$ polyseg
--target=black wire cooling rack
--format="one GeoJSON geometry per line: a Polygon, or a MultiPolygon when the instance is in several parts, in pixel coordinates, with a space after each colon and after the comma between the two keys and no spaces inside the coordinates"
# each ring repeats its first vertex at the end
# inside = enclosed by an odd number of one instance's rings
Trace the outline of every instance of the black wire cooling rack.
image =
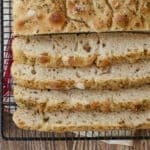
{"type": "Polygon", "coordinates": [[[1,53],[1,101],[0,105],[1,109],[1,133],[3,138],[7,140],[85,140],[116,139],[150,139],[150,131],[148,130],[140,130],[136,131],[122,130],[117,131],[117,130],[98,132],[87,132],[65,133],[61,134],[51,133],[47,133],[32,131],[25,131],[17,128],[14,124],[12,120],[12,114],[15,110],[16,109],[16,105],[13,100],[12,89],[13,82],[12,81],[10,73],[10,67],[12,62],[11,45],[12,38],[11,35],[11,24],[12,20],[11,13],[11,0],[1,0],[1,53]]]}

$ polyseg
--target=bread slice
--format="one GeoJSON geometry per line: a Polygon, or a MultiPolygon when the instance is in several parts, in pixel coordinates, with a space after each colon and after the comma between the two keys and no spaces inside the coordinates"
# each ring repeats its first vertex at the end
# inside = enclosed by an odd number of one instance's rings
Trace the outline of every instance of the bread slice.
{"type": "Polygon", "coordinates": [[[101,43],[97,53],[98,55],[96,61],[96,63],[98,67],[107,68],[107,66],[112,64],[127,63],[134,63],[139,60],[144,59],[150,59],[150,36],[147,34],[134,34],[128,33],[120,34],[115,34],[113,33],[111,34],[107,33],[109,34],[99,35],[100,41],[101,43]]]}
{"type": "Polygon", "coordinates": [[[43,1],[39,0],[13,0],[13,31],[15,35],[27,35],[40,34],[55,33],[59,33],[88,32],[92,32],[115,31],[150,31],[150,21],[149,0],[141,0],[137,2],[136,0],[121,1],[121,0],[110,1],[104,0],[62,0],[47,0],[43,1]]]}
{"type": "Polygon", "coordinates": [[[53,68],[44,68],[37,65],[33,66],[28,65],[24,64],[19,64],[14,62],[11,69],[12,77],[13,75],[14,80],[18,85],[36,89],[70,89],[74,88],[83,89],[110,89],[114,90],[122,88],[135,87],[140,86],[147,83],[150,83],[150,61],[141,61],[141,62],[134,64],[128,64],[114,65],[108,72],[104,72],[100,69],[94,66],[85,68],[57,68],[59,69],[53,68]]]}
{"type": "Polygon", "coordinates": [[[96,112],[77,112],[61,111],[49,113],[39,113],[35,111],[26,109],[22,109],[18,108],[16,112],[13,115],[13,120],[18,127],[22,129],[45,131],[52,132],[50,131],[59,132],[63,132],[68,131],[66,132],[75,131],[97,131],[104,130],[123,129],[149,129],[150,127],[150,111],[138,112],[136,113],[123,111],[123,112],[104,113],[96,112]]]}
{"type": "Polygon", "coordinates": [[[18,86],[14,86],[14,95],[16,103],[21,107],[27,107],[36,110],[44,112],[48,112],[61,110],[78,111],[93,111],[108,112],[117,111],[130,110],[134,111],[145,110],[149,110],[150,108],[150,86],[145,86],[140,88],[134,89],[127,89],[115,91],[111,91],[91,90],[77,90],[77,89],[65,91],[50,90],[38,90],[30,89],[18,86]]]}
{"type": "Polygon", "coordinates": [[[93,33],[95,34],[70,34],[62,35],[42,36],[20,37],[15,38],[12,45],[13,53],[13,59],[19,63],[23,63],[33,65],[40,65],[43,67],[82,67],[89,66],[96,63],[98,67],[106,68],[112,64],[125,62],[132,63],[142,59],[150,59],[150,36],[146,34],[120,33],[99,34],[93,33]]]}
{"type": "Polygon", "coordinates": [[[83,67],[92,65],[95,61],[96,57],[96,51],[98,48],[98,35],[96,34],[80,35],[70,34],[72,35],[67,34],[65,35],[60,35],[44,36],[18,37],[13,40],[12,50],[13,48],[13,59],[18,62],[32,65],[36,64],[40,65],[44,67],[70,67],[72,66],[83,67]]]}

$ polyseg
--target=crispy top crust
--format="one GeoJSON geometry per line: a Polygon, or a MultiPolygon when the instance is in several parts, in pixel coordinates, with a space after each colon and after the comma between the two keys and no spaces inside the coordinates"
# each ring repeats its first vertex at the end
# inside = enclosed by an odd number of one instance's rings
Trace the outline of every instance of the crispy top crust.
{"type": "Polygon", "coordinates": [[[92,32],[113,31],[120,31],[124,30],[129,31],[150,31],[150,0],[123,0],[125,1],[119,0],[22,0],[13,0],[13,16],[14,20],[13,25],[13,31],[15,35],[25,35],[38,34],[53,33],[76,32],[92,32]]]}

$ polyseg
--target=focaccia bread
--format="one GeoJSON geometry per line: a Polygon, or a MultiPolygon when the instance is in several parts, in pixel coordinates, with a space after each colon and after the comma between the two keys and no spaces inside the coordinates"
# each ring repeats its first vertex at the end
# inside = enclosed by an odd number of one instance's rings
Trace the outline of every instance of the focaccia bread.
{"type": "Polygon", "coordinates": [[[94,64],[101,68],[106,69],[113,64],[120,63],[133,63],[139,60],[146,59],[150,59],[150,36],[147,34],[120,33],[112,33],[98,34],[94,33],[92,34],[70,34],[60,35],[42,36],[16,37],[13,41],[12,47],[13,53],[13,59],[19,63],[34,65],[39,65],[43,67],[83,67],[90,66],[94,64]]]}
{"type": "Polygon", "coordinates": [[[22,129],[31,130],[43,131],[50,132],[61,132],[82,131],[99,131],[104,130],[123,129],[149,129],[150,127],[150,111],[139,112],[135,113],[126,111],[118,112],[107,113],[93,112],[77,112],[61,111],[49,113],[41,113],[31,110],[18,108],[16,112],[13,115],[13,120],[17,126],[18,127],[22,129]]]}
{"type": "Polygon", "coordinates": [[[43,0],[13,0],[13,31],[14,35],[28,35],[39,34],[56,33],[60,33],[87,32],[120,31],[150,31],[150,0],[123,0],[125,1],[119,0],[43,0]]]}
{"type": "Polygon", "coordinates": [[[11,70],[12,76],[14,80],[18,85],[36,89],[70,89],[74,88],[83,89],[110,89],[114,90],[122,88],[135,87],[140,86],[147,83],[150,83],[150,61],[140,61],[140,62],[133,64],[121,64],[113,65],[108,71],[104,71],[94,66],[83,68],[47,68],[41,67],[38,65],[33,66],[24,64],[19,64],[15,62],[13,64],[11,70]]]}
{"type": "Polygon", "coordinates": [[[73,111],[85,111],[90,112],[88,111],[110,112],[128,110],[134,111],[149,110],[150,108],[150,86],[144,86],[139,88],[123,89],[117,91],[99,90],[79,90],[77,89],[65,91],[63,90],[56,91],[58,90],[39,90],[31,89],[19,86],[14,86],[14,94],[15,100],[18,106],[22,108],[28,108],[42,112],[48,112],[64,110],[73,111]]]}

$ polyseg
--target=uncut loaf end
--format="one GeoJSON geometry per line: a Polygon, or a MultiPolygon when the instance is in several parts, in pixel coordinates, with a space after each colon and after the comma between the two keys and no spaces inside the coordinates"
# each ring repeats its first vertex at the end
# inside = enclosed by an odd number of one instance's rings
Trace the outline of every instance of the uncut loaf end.
{"type": "Polygon", "coordinates": [[[47,0],[43,1],[39,0],[13,0],[13,31],[14,35],[26,35],[56,33],[63,33],[86,32],[94,32],[125,31],[150,31],[150,17],[149,4],[149,0],[123,0],[125,1],[119,0],[83,0],[47,0]]]}

